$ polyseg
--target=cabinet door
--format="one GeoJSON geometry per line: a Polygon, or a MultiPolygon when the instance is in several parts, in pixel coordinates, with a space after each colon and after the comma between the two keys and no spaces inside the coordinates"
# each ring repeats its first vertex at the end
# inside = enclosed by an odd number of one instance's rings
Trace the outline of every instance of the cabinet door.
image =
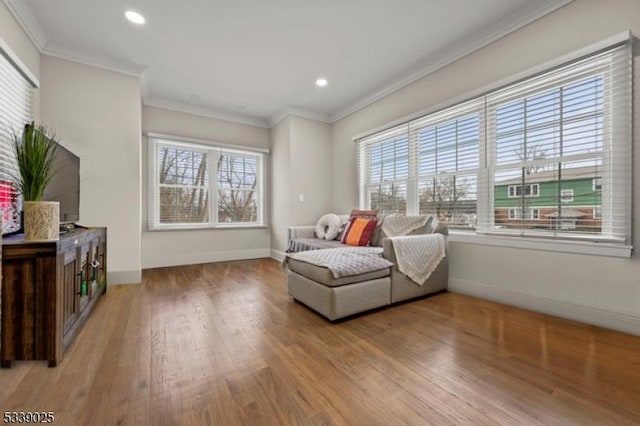
{"type": "Polygon", "coordinates": [[[75,246],[64,253],[63,274],[63,310],[62,308],[64,334],[68,331],[77,319],[79,311],[79,305],[77,295],[79,288],[79,282],[81,266],[79,261],[78,250],[75,246]]]}

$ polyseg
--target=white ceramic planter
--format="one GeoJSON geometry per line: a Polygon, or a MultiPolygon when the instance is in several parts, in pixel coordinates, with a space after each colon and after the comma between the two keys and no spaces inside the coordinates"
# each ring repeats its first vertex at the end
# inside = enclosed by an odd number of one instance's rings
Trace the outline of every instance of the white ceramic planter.
{"type": "Polygon", "coordinates": [[[43,201],[25,201],[23,206],[24,210],[24,221],[25,241],[51,241],[59,239],[59,202],[43,201]]]}

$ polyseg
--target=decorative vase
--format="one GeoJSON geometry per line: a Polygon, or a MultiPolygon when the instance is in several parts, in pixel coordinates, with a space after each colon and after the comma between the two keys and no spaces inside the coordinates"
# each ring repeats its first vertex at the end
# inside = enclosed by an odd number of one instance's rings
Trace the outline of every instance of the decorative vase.
{"type": "Polygon", "coordinates": [[[24,237],[25,241],[51,241],[59,239],[59,202],[43,201],[24,201],[24,237]]]}

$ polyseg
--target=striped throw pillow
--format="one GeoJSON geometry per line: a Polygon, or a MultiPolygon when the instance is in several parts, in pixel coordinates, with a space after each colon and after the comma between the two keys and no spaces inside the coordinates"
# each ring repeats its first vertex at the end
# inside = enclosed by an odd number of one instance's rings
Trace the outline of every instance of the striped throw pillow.
{"type": "Polygon", "coordinates": [[[354,246],[367,246],[372,235],[376,227],[377,221],[360,218],[355,218],[350,221],[344,234],[341,243],[354,246]]]}

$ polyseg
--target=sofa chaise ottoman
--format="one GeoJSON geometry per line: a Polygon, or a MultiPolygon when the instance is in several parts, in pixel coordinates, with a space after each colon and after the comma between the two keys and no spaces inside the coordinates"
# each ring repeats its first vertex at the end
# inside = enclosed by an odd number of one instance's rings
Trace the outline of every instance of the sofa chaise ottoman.
{"type": "MultiPolygon", "coordinates": [[[[290,227],[289,234],[292,243],[288,247],[305,247],[306,251],[288,254],[285,263],[287,271],[287,294],[332,321],[376,308],[446,290],[448,281],[447,245],[446,241],[447,229],[433,217],[428,217],[420,227],[413,229],[405,235],[389,237],[380,229],[376,239],[372,239],[372,247],[349,247],[336,241],[314,239],[312,231],[313,227],[290,227]],[[431,261],[434,265],[426,278],[418,283],[400,271],[396,245],[401,243],[406,243],[422,245],[426,242],[428,246],[441,239],[444,247],[441,259],[435,253],[431,261]],[[301,241],[293,241],[302,234],[301,241]]],[[[426,254],[425,260],[432,254],[426,254]]],[[[423,260],[418,256],[418,262],[423,260]]]]}

